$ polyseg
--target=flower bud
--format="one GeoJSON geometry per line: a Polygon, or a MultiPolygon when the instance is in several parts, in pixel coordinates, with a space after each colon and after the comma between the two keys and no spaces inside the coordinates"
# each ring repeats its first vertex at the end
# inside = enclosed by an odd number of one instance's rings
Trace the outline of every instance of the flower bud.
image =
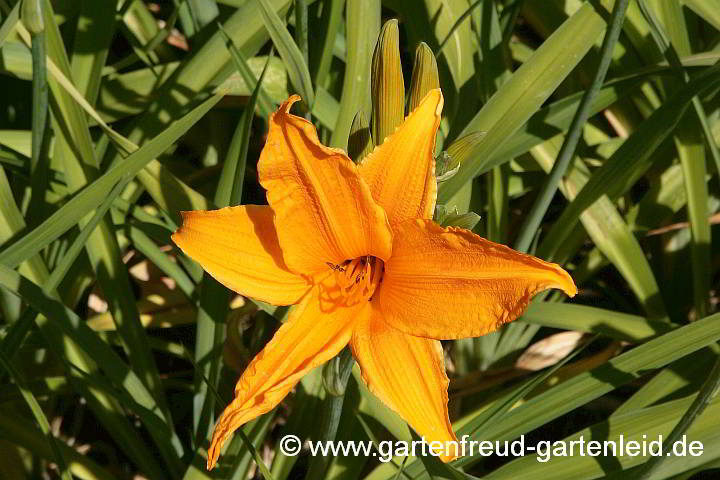
{"type": "Polygon", "coordinates": [[[350,374],[354,365],[354,359],[347,346],[342,352],[325,364],[322,373],[323,383],[326,390],[330,395],[336,396],[340,396],[344,394],[350,374]]]}
{"type": "Polygon", "coordinates": [[[408,113],[411,113],[419,104],[428,92],[439,87],[439,77],[437,63],[434,54],[427,44],[423,42],[416,49],[415,57],[410,88],[410,96],[408,108],[408,113]]]}
{"type": "Polygon", "coordinates": [[[394,19],[386,22],[381,31],[373,54],[371,76],[372,114],[372,137],[376,145],[382,144],[387,136],[393,133],[396,127],[400,125],[404,119],[405,92],[399,48],[399,38],[398,21],[394,19]]]}
{"type": "Polygon", "coordinates": [[[362,110],[358,111],[353,120],[348,141],[348,156],[356,163],[361,162],[365,156],[369,154],[373,150],[374,146],[368,122],[364,112],[362,110]]]}
{"type": "Polygon", "coordinates": [[[44,31],[44,25],[42,0],[22,0],[21,11],[21,20],[30,33],[34,35],[44,31]]]}

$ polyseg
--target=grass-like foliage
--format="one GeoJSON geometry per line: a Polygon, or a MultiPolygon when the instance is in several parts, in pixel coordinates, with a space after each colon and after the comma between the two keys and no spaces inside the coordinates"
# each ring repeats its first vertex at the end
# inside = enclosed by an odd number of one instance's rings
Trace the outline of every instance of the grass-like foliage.
{"type": "Polygon", "coordinates": [[[720,348],[719,283],[720,193],[720,7],[712,0],[121,0],[0,0],[0,479],[289,479],[376,480],[440,478],[667,479],[710,478],[720,470],[720,348]],[[445,464],[435,458],[399,457],[380,463],[380,456],[292,457],[280,453],[279,440],[290,433],[304,440],[413,441],[416,432],[369,391],[347,350],[305,376],[279,406],[244,425],[229,442],[215,471],[205,471],[209,442],[219,412],[232,400],[235,381],[293,310],[242,297],[217,282],[169,240],[182,221],[179,212],[267,202],[256,168],[272,112],[293,93],[303,98],[292,111],[313,122],[324,145],[345,149],[356,162],[381,143],[430,90],[440,86],[445,101],[436,143],[438,187],[434,219],[559,264],[571,274],[580,292],[571,300],[555,289],[536,296],[523,316],[487,336],[443,342],[449,384],[449,413],[456,435],[500,443],[524,436],[528,446],[544,440],[682,440],[703,442],[703,455],[556,456],[541,463],[533,453],[523,458],[470,455],[445,464]]]}

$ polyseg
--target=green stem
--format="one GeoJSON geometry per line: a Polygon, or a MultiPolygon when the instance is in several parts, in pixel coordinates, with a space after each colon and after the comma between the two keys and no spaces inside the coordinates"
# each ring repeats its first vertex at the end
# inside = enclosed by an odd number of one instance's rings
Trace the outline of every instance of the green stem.
{"type": "MultiPolygon", "coordinates": [[[[335,440],[343,406],[346,387],[355,362],[348,348],[345,348],[338,356],[331,360],[331,362],[337,362],[337,369],[334,381],[334,389],[340,388],[341,394],[335,395],[328,391],[324,403],[322,422],[319,437],[319,441],[331,442],[335,440]]],[[[330,458],[325,456],[313,456],[310,461],[306,476],[306,480],[313,480],[319,478],[325,478],[325,474],[330,458]]]]}
{"type": "Polygon", "coordinates": [[[464,20],[471,14],[476,7],[483,3],[484,0],[478,0],[468,7],[453,25],[434,53],[435,57],[439,57],[452,36],[455,32],[461,25],[464,20]]]}

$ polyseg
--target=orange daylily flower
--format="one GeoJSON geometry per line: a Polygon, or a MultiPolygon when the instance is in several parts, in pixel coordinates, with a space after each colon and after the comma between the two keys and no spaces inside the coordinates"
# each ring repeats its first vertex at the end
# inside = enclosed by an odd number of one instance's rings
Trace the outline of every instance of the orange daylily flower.
{"type": "MultiPolygon", "coordinates": [[[[183,212],[183,226],[171,237],[176,244],[220,282],[240,294],[278,305],[298,304],[287,321],[248,366],[235,387],[235,398],[219,418],[210,444],[207,467],[213,469],[225,441],[239,426],[277,406],[304,374],[335,356],[349,343],[369,389],[428,441],[456,441],[448,415],[448,383],[440,340],[485,335],[521,315],[533,295],[547,288],[560,288],[572,297],[578,292],[570,276],[561,267],[491,242],[465,229],[440,227],[431,220],[437,196],[433,152],[443,104],[441,90],[432,90],[396,130],[357,167],[342,150],[322,146],[311,123],[288,112],[299,96],[292,96],[271,117],[267,142],[258,163],[259,182],[267,191],[268,206],[248,205],[209,211],[183,212]]],[[[446,451],[443,462],[456,458],[446,451]]]]}

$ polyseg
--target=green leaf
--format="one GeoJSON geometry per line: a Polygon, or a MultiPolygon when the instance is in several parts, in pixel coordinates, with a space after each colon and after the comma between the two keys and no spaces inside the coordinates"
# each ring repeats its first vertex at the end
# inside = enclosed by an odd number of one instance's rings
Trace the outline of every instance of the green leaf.
{"type": "MultiPolygon", "coordinates": [[[[97,362],[97,366],[114,382],[116,387],[122,388],[143,409],[136,412],[145,423],[156,442],[157,446],[166,458],[176,458],[183,451],[179,440],[156,401],[136,373],[125,364],[115,352],[105,343],[73,312],[58,301],[50,297],[38,286],[4,265],[0,265],[0,284],[28,303],[37,311],[46,317],[53,319],[53,324],[49,327],[53,332],[47,331],[51,339],[55,336],[65,337],[75,345],[80,347],[84,353],[97,362]]],[[[126,436],[125,439],[136,442],[126,446],[140,453],[144,447],[141,440],[126,436]]],[[[149,471],[153,471],[153,465],[140,463],[149,471]]],[[[79,370],[89,377],[94,372],[79,370]]],[[[67,362],[72,362],[74,358],[67,358],[67,362]]],[[[43,328],[48,328],[46,320],[43,328]]],[[[115,425],[119,430],[121,425],[115,425]]]]}
{"type": "Polygon", "coordinates": [[[538,249],[538,254],[543,258],[551,258],[568,235],[582,212],[604,195],[613,200],[625,192],[645,173],[652,163],[652,154],[674,129],[694,96],[711,90],[720,86],[720,63],[706,70],[677,92],[659,108],[645,121],[633,133],[600,169],[596,171],[588,182],[563,212],[538,249]]]}
{"type": "Polygon", "coordinates": [[[257,97],[258,107],[261,115],[265,118],[269,118],[270,113],[274,110],[272,103],[262,84],[262,79],[267,71],[270,61],[273,57],[269,56],[261,74],[261,78],[257,80],[249,65],[247,60],[239,49],[235,45],[232,40],[223,29],[222,25],[219,25],[219,30],[226,42],[236,68],[242,77],[248,90],[253,92],[258,89],[257,85],[260,85],[257,97]]]}
{"type": "MultiPolygon", "coordinates": [[[[676,147],[683,170],[683,176],[687,192],[688,212],[692,237],[691,246],[691,259],[693,266],[693,286],[696,314],[701,317],[708,314],[710,282],[711,273],[709,268],[711,235],[708,219],[708,190],[706,181],[705,148],[701,131],[705,133],[707,142],[716,164],[720,171],[720,154],[709,129],[704,110],[698,98],[694,97],[692,101],[694,113],[686,112],[684,118],[680,123],[674,137],[676,147]]],[[[662,2],[658,4],[658,9],[666,29],[647,7],[645,1],[640,1],[639,5],[650,28],[657,47],[662,51],[672,67],[681,68],[679,55],[689,55],[691,51],[689,34],[685,25],[684,11],[678,2],[662,2]]],[[[684,84],[690,80],[686,72],[683,77],[684,84]]]]}
{"type": "Polygon", "coordinates": [[[186,115],[172,123],[166,130],[124,160],[123,164],[116,166],[84,188],[55,213],[40,225],[22,237],[22,241],[17,241],[0,251],[0,263],[10,267],[14,267],[38,252],[73,226],[100,204],[106,194],[117,181],[126,176],[133,176],[170,146],[223,98],[218,95],[209,98],[186,115]]]}
{"type": "MultiPolygon", "coordinates": [[[[590,441],[599,441],[601,446],[601,456],[579,455],[553,456],[551,451],[545,450],[539,454],[531,454],[515,460],[486,476],[487,480],[512,479],[530,479],[551,477],[555,479],[624,478],[639,478],[639,472],[630,469],[641,464],[651,458],[661,458],[647,456],[640,450],[638,455],[620,455],[619,445],[634,441],[658,452],[658,439],[662,436],[663,442],[667,442],[667,435],[681,414],[689,405],[693,398],[686,398],[634,411],[591,426],[563,439],[566,445],[573,441],[579,442],[582,437],[586,443],[590,441]],[[613,454],[613,447],[609,447],[608,455],[604,455],[603,441],[613,441],[618,455],[613,454]],[[601,457],[612,457],[614,462],[601,462],[601,457]]],[[[715,446],[718,442],[715,432],[720,425],[718,421],[720,410],[720,399],[716,399],[703,415],[703,422],[697,424],[688,432],[686,443],[697,440],[703,444],[703,455],[694,457],[688,454],[684,456],[662,457],[667,460],[663,466],[662,476],[652,478],[669,478],[673,475],[705,463],[712,458],[716,458],[715,446]]]]}
{"type": "Polygon", "coordinates": [[[358,111],[363,110],[368,117],[371,112],[370,81],[370,69],[372,52],[380,29],[380,0],[348,0],[346,5],[347,55],[346,66],[343,81],[339,115],[331,137],[330,146],[345,149],[353,120],[358,111]],[[360,17],[364,21],[354,21],[360,17]]]}
{"type": "Polygon", "coordinates": [[[284,61],[288,70],[288,74],[293,85],[297,89],[308,108],[312,109],[315,99],[312,83],[308,66],[299,48],[288,31],[284,23],[280,18],[268,0],[255,0],[259,6],[268,32],[281,57],[284,61]]]}
{"type": "MultiPolygon", "coordinates": [[[[720,339],[720,314],[716,314],[666,333],[628,351],[589,371],[577,375],[535,397],[510,411],[500,420],[471,437],[480,440],[496,441],[511,440],[569,412],[637,378],[711,344],[720,339]]],[[[461,457],[454,463],[458,466],[467,466],[482,460],[482,455],[461,457]]],[[[416,460],[406,467],[406,472],[412,476],[417,475],[422,468],[416,460]]],[[[471,433],[467,427],[462,427],[456,432],[458,437],[471,433]]],[[[395,474],[388,469],[386,478],[390,479],[395,474]]]]}
{"type": "MultiPolygon", "coordinates": [[[[194,356],[196,367],[203,376],[196,373],[193,418],[193,428],[199,443],[210,433],[210,426],[214,417],[215,399],[208,391],[207,382],[214,387],[218,383],[222,361],[222,347],[225,340],[225,332],[224,323],[229,310],[230,291],[206,273],[200,286],[200,293],[198,305],[196,340],[194,356]]],[[[269,59],[254,88],[253,92],[236,128],[227,153],[215,195],[215,202],[219,207],[233,206],[241,203],[247,156],[255,107],[260,97],[264,76],[267,70],[269,59]]]]}
{"type": "MultiPolygon", "coordinates": [[[[667,317],[659,288],[651,267],[638,241],[612,202],[606,196],[602,196],[579,217],[583,226],[599,249],[618,270],[628,283],[649,316],[654,320],[667,317]]],[[[561,186],[563,194],[570,200],[574,199],[592,177],[589,170],[581,159],[577,158],[567,174],[561,186]]],[[[559,139],[556,137],[533,149],[532,154],[544,170],[548,171],[560,152],[559,139]]]]}
{"type": "Polygon", "coordinates": [[[585,92],[581,101],[573,117],[571,124],[550,170],[547,178],[530,210],[524,220],[515,243],[515,248],[522,252],[527,252],[530,245],[558,187],[559,182],[566,173],[581,136],[584,125],[589,117],[592,101],[603,83],[612,58],[613,51],[619,37],[625,17],[625,13],[629,4],[629,0],[616,0],[609,22],[610,23],[603,40],[601,55],[598,66],[590,86],[585,92]]]}
{"type": "Polygon", "coordinates": [[[57,463],[61,476],[64,480],[72,480],[72,478],[63,454],[60,448],[58,439],[53,435],[48,421],[40,405],[33,394],[26,386],[22,376],[14,367],[10,361],[0,349],[0,364],[10,375],[15,382],[32,413],[41,430],[46,437],[51,449],[53,453],[54,459],[57,463]]]}
{"type": "Polygon", "coordinates": [[[0,28],[0,47],[6,47],[5,42],[8,37],[13,31],[20,20],[20,15],[19,13],[22,2],[17,2],[11,11],[6,15],[0,28]]]}
{"type": "MultiPolygon", "coordinates": [[[[121,181],[115,185],[105,201],[98,208],[89,222],[83,227],[71,246],[65,253],[52,272],[43,288],[45,292],[52,292],[56,290],[83,250],[86,242],[92,232],[107,212],[115,199],[127,184],[127,181],[121,181]]],[[[34,324],[36,313],[31,309],[27,309],[19,319],[13,323],[5,337],[0,344],[0,349],[11,359],[20,347],[21,343],[34,324]]]]}
{"type": "MultiPolygon", "coordinates": [[[[35,427],[28,425],[27,421],[15,415],[1,415],[0,420],[0,434],[5,439],[12,439],[13,444],[20,446],[49,461],[55,461],[55,455],[48,442],[44,433],[35,427]]],[[[83,480],[112,480],[116,478],[111,472],[102,467],[88,456],[80,453],[74,448],[61,442],[57,442],[63,457],[68,461],[70,472],[76,477],[83,480]]]]}
{"type": "Polygon", "coordinates": [[[522,316],[521,321],[553,328],[568,330],[577,330],[604,335],[615,339],[633,342],[640,342],[648,340],[671,330],[673,326],[667,322],[653,321],[643,317],[601,308],[573,304],[544,302],[533,302],[522,316]]]}
{"type": "Polygon", "coordinates": [[[592,46],[605,27],[605,21],[590,3],[584,3],[577,12],[550,36],[536,51],[530,59],[521,66],[463,130],[462,135],[476,131],[488,132],[481,142],[475,146],[467,156],[468,160],[462,163],[458,174],[441,186],[438,193],[438,202],[445,203],[466,183],[480,173],[484,162],[500,148],[540,107],[592,46]]]}
{"type": "Polygon", "coordinates": [[[684,0],[684,4],[692,10],[699,16],[712,25],[716,30],[720,30],[720,11],[717,9],[712,7],[712,4],[707,2],[704,0],[684,0]]]}

